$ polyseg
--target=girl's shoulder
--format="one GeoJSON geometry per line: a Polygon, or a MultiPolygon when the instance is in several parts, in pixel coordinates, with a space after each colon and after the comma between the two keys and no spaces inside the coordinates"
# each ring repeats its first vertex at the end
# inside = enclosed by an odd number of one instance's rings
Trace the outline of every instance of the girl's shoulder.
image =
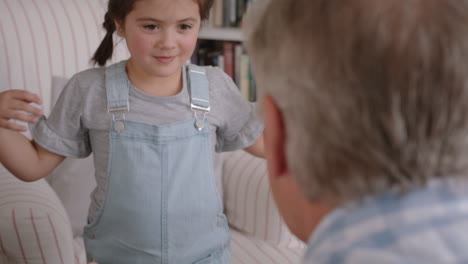
{"type": "Polygon", "coordinates": [[[69,82],[69,86],[71,86],[84,90],[92,89],[94,87],[104,87],[105,85],[105,68],[103,67],[95,67],[97,68],[92,68],[81,71],[75,74],[70,78],[69,82]]]}
{"type": "Polygon", "coordinates": [[[213,109],[216,109],[217,107],[224,108],[220,105],[224,105],[229,102],[233,102],[234,104],[241,105],[244,99],[240,94],[239,89],[235,83],[228,74],[224,72],[222,68],[214,66],[202,66],[205,71],[208,82],[210,98],[210,100],[213,105],[213,109]]]}
{"type": "Polygon", "coordinates": [[[198,66],[205,69],[206,74],[210,87],[210,88],[214,88],[214,89],[219,91],[221,89],[226,88],[229,90],[234,88],[237,89],[237,87],[234,82],[229,75],[225,73],[223,69],[217,66],[198,66]]]}
{"type": "Polygon", "coordinates": [[[86,86],[91,87],[96,85],[101,86],[105,85],[106,74],[106,70],[110,68],[121,70],[123,71],[124,73],[125,69],[126,60],[122,60],[122,61],[102,67],[95,67],[84,70],[75,74],[72,78],[73,79],[78,82],[84,86],[86,86]]]}
{"type": "Polygon", "coordinates": [[[74,79],[77,81],[84,82],[88,81],[103,80],[105,79],[105,67],[97,67],[95,68],[90,68],[79,72],[74,75],[73,75],[72,79],[74,79]]]}
{"type": "Polygon", "coordinates": [[[208,81],[214,80],[217,79],[224,80],[225,78],[229,78],[229,77],[220,67],[216,66],[201,66],[193,64],[190,64],[194,66],[203,68],[205,70],[208,81]]]}
{"type": "Polygon", "coordinates": [[[66,80],[66,85],[64,85],[62,89],[64,90],[65,94],[76,96],[78,94],[82,95],[79,97],[85,97],[90,94],[94,95],[101,92],[105,87],[105,68],[99,67],[101,68],[92,68],[84,70],[74,74],[70,79],[66,80]]]}
{"type": "Polygon", "coordinates": [[[216,66],[206,65],[208,66],[199,66],[197,67],[201,67],[205,69],[208,75],[209,74],[216,74],[218,75],[224,73],[224,72],[220,67],[216,66]]]}

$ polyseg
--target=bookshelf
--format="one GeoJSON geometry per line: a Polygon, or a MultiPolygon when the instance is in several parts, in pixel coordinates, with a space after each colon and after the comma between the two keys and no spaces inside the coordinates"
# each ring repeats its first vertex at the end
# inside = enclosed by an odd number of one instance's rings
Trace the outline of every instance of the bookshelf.
{"type": "Polygon", "coordinates": [[[222,28],[207,26],[203,26],[199,34],[198,38],[204,40],[230,41],[241,42],[243,41],[243,36],[242,32],[240,28],[222,28]]]}
{"type": "Polygon", "coordinates": [[[239,88],[243,96],[250,101],[256,101],[256,91],[254,79],[251,70],[250,59],[245,50],[243,44],[244,38],[243,33],[239,26],[242,24],[242,18],[253,0],[215,0],[210,15],[210,19],[204,22],[199,33],[197,47],[191,59],[191,62],[202,66],[207,65],[217,66],[221,68],[232,78],[239,88]]]}

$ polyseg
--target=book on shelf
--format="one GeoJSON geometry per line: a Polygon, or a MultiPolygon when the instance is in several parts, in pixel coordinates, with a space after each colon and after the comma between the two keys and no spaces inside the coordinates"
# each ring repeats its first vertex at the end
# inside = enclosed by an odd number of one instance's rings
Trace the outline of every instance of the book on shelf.
{"type": "Polygon", "coordinates": [[[239,44],[235,44],[234,47],[234,78],[235,83],[240,84],[241,77],[241,73],[242,71],[240,67],[241,67],[241,58],[244,53],[245,53],[243,45],[239,44]]]}
{"type": "Polygon", "coordinates": [[[224,65],[224,70],[235,82],[235,72],[234,47],[235,43],[228,41],[224,41],[223,44],[224,65]]]}
{"type": "Polygon", "coordinates": [[[241,93],[248,101],[255,102],[256,100],[256,90],[255,81],[253,76],[250,58],[246,53],[242,53],[235,59],[239,61],[239,80],[237,83],[239,87],[241,93]]]}
{"type": "Polygon", "coordinates": [[[210,15],[208,23],[209,26],[216,27],[223,27],[223,0],[215,0],[213,4],[212,8],[210,11],[210,15]]]}
{"type": "Polygon", "coordinates": [[[250,84],[249,91],[249,96],[248,100],[252,102],[256,102],[257,100],[257,94],[256,85],[252,69],[252,66],[250,62],[249,65],[249,76],[248,74],[249,82],[249,86],[250,84]]]}
{"type": "Polygon", "coordinates": [[[208,21],[208,25],[212,27],[239,27],[247,7],[252,0],[214,0],[212,8],[210,11],[210,17],[208,21]]]}
{"type": "Polygon", "coordinates": [[[247,100],[249,100],[250,94],[250,88],[249,67],[249,60],[250,62],[248,55],[244,54],[242,54],[235,58],[239,60],[239,79],[237,83],[241,93],[247,100]]]}

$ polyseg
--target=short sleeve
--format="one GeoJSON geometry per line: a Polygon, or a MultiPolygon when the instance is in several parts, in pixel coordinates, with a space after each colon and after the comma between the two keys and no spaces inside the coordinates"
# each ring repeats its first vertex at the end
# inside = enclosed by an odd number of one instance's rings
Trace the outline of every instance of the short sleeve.
{"type": "Polygon", "coordinates": [[[61,93],[49,117],[41,117],[38,122],[29,126],[34,140],[40,145],[46,149],[57,154],[69,157],[80,158],[86,157],[91,153],[91,149],[89,137],[88,129],[83,126],[83,100],[82,89],[80,88],[78,79],[75,75],[67,84],[61,93]]]}
{"type": "Polygon", "coordinates": [[[219,83],[218,83],[218,78],[214,78],[216,85],[213,89],[216,89],[217,102],[219,110],[222,114],[220,125],[217,131],[217,143],[215,148],[216,152],[222,152],[231,151],[244,148],[253,144],[261,134],[263,131],[263,123],[258,116],[254,103],[248,102],[241,94],[239,89],[230,77],[219,68],[213,68],[213,74],[219,75],[219,83]]]}

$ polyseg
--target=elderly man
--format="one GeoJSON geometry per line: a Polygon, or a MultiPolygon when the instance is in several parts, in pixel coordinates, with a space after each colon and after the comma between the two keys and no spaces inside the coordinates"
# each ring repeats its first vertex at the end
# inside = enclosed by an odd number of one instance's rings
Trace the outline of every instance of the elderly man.
{"type": "Polygon", "coordinates": [[[266,127],[266,150],[272,190],[281,213],[293,233],[309,244],[303,263],[468,263],[468,0],[273,0],[262,13],[252,12],[246,23],[247,43],[262,100],[266,127]]]}

